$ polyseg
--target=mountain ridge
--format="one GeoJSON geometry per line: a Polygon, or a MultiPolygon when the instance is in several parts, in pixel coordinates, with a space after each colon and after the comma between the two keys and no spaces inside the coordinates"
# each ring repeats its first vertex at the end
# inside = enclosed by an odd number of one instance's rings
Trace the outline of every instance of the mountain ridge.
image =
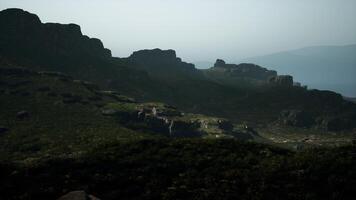
{"type": "MultiPolygon", "coordinates": [[[[309,110],[316,118],[320,117],[323,122],[333,113],[334,117],[351,116],[355,109],[348,104],[336,93],[313,90],[309,91],[299,86],[294,87],[290,83],[291,77],[275,77],[271,83],[265,80],[270,75],[277,75],[276,72],[264,77],[262,81],[254,75],[244,85],[234,79],[230,80],[226,79],[236,72],[221,76],[221,80],[217,81],[215,75],[207,77],[205,71],[196,69],[194,65],[183,61],[176,54],[174,50],[162,50],[158,49],[137,51],[127,58],[119,58],[111,57],[104,48],[101,42],[95,39],[91,50],[81,51],[81,48],[91,44],[90,39],[80,33],[80,28],[76,25],[62,25],[56,24],[44,25],[27,12],[19,9],[11,9],[0,12],[0,26],[4,28],[0,32],[0,43],[7,45],[0,47],[1,62],[6,63],[16,59],[17,65],[40,71],[57,71],[65,73],[79,79],[93,82],[108,90],[117,90],[121,93],[143,101],[158,101],[179,107],[185,112],[198,113],[214,116],[227,118],[235,122],[258,123],[268,124],[278,119],[280,112],[286,109],[309,110]],[[33,23],[27,30],[23,29],[27,14],[33,23]],[[284,85],[279,83],[288,83],[288,87],[284,85]],[[260,81],[257,87],[253,84],[260,81]],[[38,37],[38,32],[43,34],[38,37]]],[[[263,73],[272,71],[253,64],[243,64],[241,65],[231,65],[233,70],[241,74],[242,79],[249,78],[245,72],[256,70],[263,73]]]]}
{"type": "Polygon", "coordinates": [[[247,61],[256,63],[276,70],[283,73],[288,72],[295,77],[295,79],[313,88],[334,90],[340,92],[345,96],[356,96],[356,90],[354,90],[356,83],[352,75],[356,74],[356,45],[353,44],[349,45],[342,45],[338,46],[330,45],[306,47],[288,51],[284,51],[257,57],[242,59],[245,63],[247,61]]]}

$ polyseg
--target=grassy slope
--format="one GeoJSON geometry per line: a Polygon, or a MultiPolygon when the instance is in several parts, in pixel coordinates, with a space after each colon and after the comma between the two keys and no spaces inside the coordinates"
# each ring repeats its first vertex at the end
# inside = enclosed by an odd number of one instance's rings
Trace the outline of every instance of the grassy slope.
{"type": "Polygon", "coordinates": [[[101,115],[99,108],[108,102],[116,101],[106,96],[101,96],[84,84],[80,82],[76,82],[69,78],[57,77],[36,74],[16,75],[5,75],[0,72],[0,108],[1,112],[0,117],[0,125],[10,130],[0,135],[0,141],[1,157],[7,157],[11,155],[12,159],[18,158],[23,159],[27,157],[38,157],[54,153],[77,152],[92,148],[93,146],[107,141],[129,139],[140,137],[144,137],[143,134],[124,128],[113,119],[101,115]],[[21,120],[16,117],[17,112],[25,110],[29,113],[29,117],[21,120]]]}

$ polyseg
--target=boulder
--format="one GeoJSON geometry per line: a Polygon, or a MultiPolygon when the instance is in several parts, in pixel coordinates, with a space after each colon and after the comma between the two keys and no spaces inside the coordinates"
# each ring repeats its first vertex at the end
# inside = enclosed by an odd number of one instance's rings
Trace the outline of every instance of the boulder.
{"type": "Polygon", "coordinates": [[[310,127],[315,124],[315,121],[312,116],[308,113],[304,111],[300,110],[283,110],[280,114],[279,121],[284,125],[298,127],[310,127]]]}
{"type": "Polygon", "coordinates": [[[100,200],[100,199],[92,195],[88,194],[84,191],[74,191],[70,192],[64,195],[57,199],[60,200],[100,200]]]}
{"type": "Polygon", "coordinates": [[[22,111],[20,111],[16,113],[16,117],[21,120],[28,118],[29,118],[30,115],[29,112],[28,112],[24,110],[22,111]]]}

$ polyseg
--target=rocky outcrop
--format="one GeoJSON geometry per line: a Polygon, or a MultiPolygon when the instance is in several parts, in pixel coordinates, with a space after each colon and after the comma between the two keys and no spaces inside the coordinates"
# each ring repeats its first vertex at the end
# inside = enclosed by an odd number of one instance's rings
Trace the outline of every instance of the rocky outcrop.
{"type": "Polygon", "coordinates": [[[84,191],[74,191],[70,192],[64,195],[57,199],[60,200],[100,200],[100,199],[92,195],[88,194],[84,191]]]}
{"type": "Polygon", "coordinates": [[[7,9],[0,12],[0,25],[1,29],[0,34],[0,40],[1,42],[0,51],[3,55],[14,54],[20,54],[45,59],[49,59],[57,57],[80,56],[111,57],[111,53],[110,50],[104,48],[102,43],[99,39],[91,38],[83,35],[79,26],[75,24],[67,24],[67,25],[55,23],[49,23],[43,24],[37,16],[28,12],[18,9],[7,9]]]}
{"type": "Polygon", "coordinates": [[[234,126],[230,121],[223,119],[191,114],[184,114],[172,106],[160,103],[132,103],[119,102],[115,103],[111,103],[105,106],[101,111],[103,115],[117,118],[120,123],[136,125],[143,127],[131,127],[136,128],[147,129],[154,132],[161,133],[174,137],[195,137],[210,134],[223,134],[232,133],[234,126]]]}
{"type": "Polygon", "coordinates": [[[227,66],[224,60],[220,59],[217,59],[214,65],[214,67],[226,67],[227,66]]]}
{"type": "Polygon", "coordinates": [[[194,64],[183,62],[181,58],[177,57],[175,51],[170,49],[169,50],[153,49],[149,50],[145,49],[147,50],[142,50],[134,52],[129,56],[126,60],[136,66],[140,69],[143,69],[149,73],[153,77],[164,79],[168,79],[172,80],[179,79],[196,78],[200,79],[204,77],[199,70],[195,68],[194,64]]]}
{"type": "Polygon", "coordinates": [[[285,110],[280,113],[279,121],[283,124],[283,125],[299,127],[308,127],[308,128],[314,125],[315,123],[315,121],[312,116],[308,113],[304,111],[300,110],[285,110]]]}
{"type": "Polygon", "coordinates": [[[230,77],[247,78],[260,80],[264,80],[267,81],[269,77],[276,76],[277,72],[273,70],[269,70],[260,66],[253,64],[248,63],[234,64],[226,64],[224,60],[220,59],[217,59],[215,63],[213,68],[211,68],[211,70],[222,71],[227,75],[232,76],[230,77]]]}
{"type": "Polygon", "coordinates": [[[293,77],[289,75],[277,75],[279,76],[274,76],[269,78],[269,83],[272,84],[280,86],[291,87],[293,86],[293,77]]]}

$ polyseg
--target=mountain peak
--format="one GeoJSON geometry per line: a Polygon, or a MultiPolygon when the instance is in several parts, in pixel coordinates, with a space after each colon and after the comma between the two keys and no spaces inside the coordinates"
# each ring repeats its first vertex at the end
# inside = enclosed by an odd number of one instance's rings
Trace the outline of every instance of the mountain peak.
{"type": "Polygon", "coordinates": [[[38,16],[29,12],[23,10],[18,8],[11,8],[7,9],[0,11],[0,24],[2,24],[6,22],[7,24],[11,24],[13,26],[20,25],[25,28],[28,27],[41,24],[41,22],[38,16]]]}

